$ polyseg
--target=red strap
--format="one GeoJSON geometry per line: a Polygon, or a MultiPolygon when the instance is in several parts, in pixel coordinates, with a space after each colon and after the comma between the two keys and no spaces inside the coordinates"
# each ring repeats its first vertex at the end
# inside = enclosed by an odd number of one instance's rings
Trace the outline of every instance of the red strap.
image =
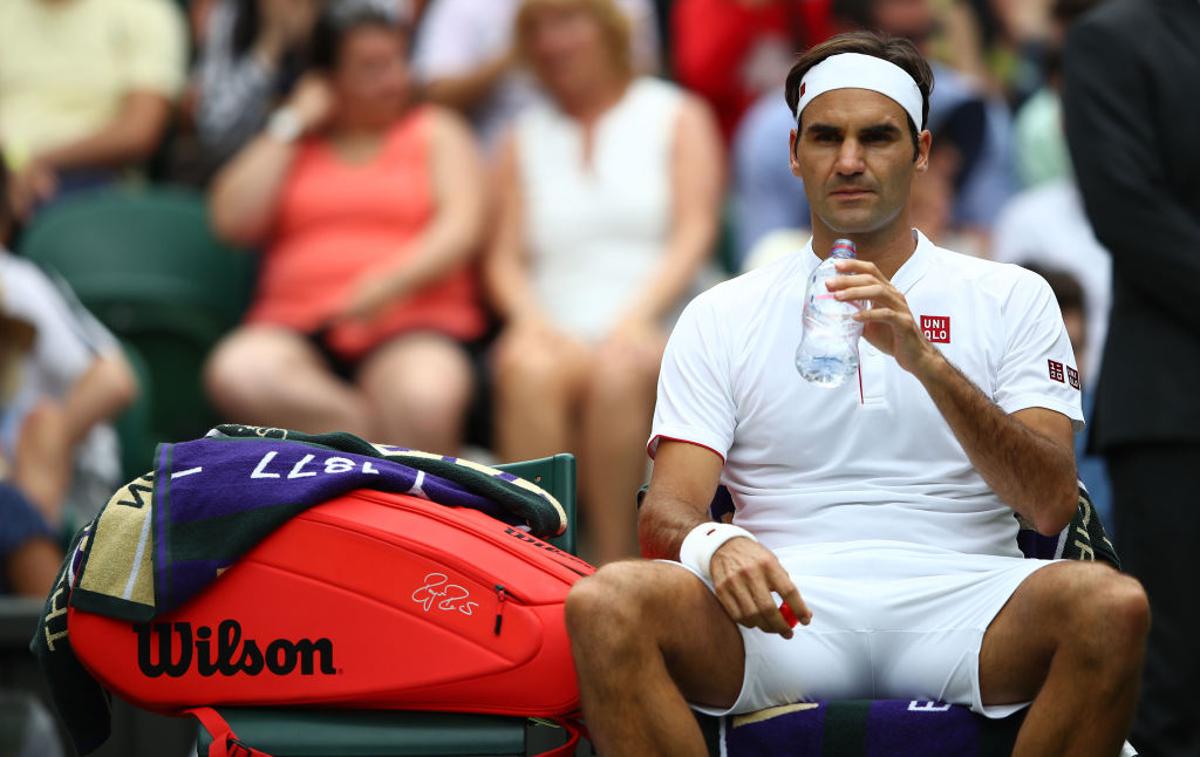
{"type": "MultiPolygon", "coordinates": [[[[258,750],[239,741],[226,720],[212,707],[196,707],[182,711],[196,718],[213,739],[208,751],[208,757],[272,757],[268,753],[258,750]]],[[[554,718],[554,722],[567,731],[569,738],[565,744],[541,754],[537,757],[572,757],[580,740],[588,732],[580,719],[569,717],[554,718]]]]}
{"type": "Polygon", "coordinates": [[[576,746],[582,737],[587,735],[587,731],[582,721],[577,718],[568,716],[552,719],[555,723],[567,731],[569,738],[566,743],[558,747],[538,755],[536,757],[570,757],[574,755],[576,746]]]}
{"type": "Polygon", "coordinates": [[[267,753],[253,748],[238,740],[227,721],[214,709],[210,707],[197,707],[184,710],[184,713],[194,716],[208,732],[213,739],[208,751],[208,757],[272,757],[267,753]]]}

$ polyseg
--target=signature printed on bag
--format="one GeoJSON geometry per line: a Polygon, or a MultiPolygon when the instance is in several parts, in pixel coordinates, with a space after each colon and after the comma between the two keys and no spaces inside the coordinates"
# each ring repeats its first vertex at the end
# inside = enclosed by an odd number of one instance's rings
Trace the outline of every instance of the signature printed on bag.
{"type": "Polygon", "coordinates": [[[470,601],[470,592],[462,586],[450,583],[447,574],[434,572],[426,575],[423,580],[426,583],[412,593],[412,600],[423,607],[427,613],[434,609],[447,612],[457,612],[471,617],[475,608],[479,606],[478,602],[470,601]]]}

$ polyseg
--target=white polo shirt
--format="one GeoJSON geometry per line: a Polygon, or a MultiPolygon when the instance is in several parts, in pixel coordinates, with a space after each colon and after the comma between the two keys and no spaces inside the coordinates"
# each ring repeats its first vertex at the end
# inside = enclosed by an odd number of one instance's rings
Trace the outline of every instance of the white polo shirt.
{"type": "MultiPolygon", "coordinates": [[[[1019,557],[1016,518],[977,472],[924,388],[892,359],[861,340],[859,379],[830,390],[806,382],[794,368],[794,355],[802,333],[802,308],[808,278],[819,262],[810,244],[801,252],[714,287],[691,301],[675,326],[664,354],[649,450],[652,457],[661,437],[708,446],[726,460],[720,477],[736,504],[735,523],[753,532],[768,549],[882,539],[971,553],[1019,557]]],[[[916,231],[917,248],[892,279],[933,344],[1007,414],[1037,406],[1067,415],[1078,431],[1083,424],[1076,362],[1055,298],[1043,278],[1015,265],[990,262],[937,247],[916,231]]]]}

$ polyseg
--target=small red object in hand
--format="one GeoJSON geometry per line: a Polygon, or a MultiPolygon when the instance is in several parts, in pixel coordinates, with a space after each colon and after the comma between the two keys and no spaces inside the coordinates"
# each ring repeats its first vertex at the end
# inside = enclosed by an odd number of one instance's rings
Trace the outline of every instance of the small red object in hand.
{"type": "Polygon", "coordinates": [[[784,619],[789,625],[789,627],[794,627],[798,624],[798,620],[794,613],[788,604],[785,601],[779,608],[784,619]]]}

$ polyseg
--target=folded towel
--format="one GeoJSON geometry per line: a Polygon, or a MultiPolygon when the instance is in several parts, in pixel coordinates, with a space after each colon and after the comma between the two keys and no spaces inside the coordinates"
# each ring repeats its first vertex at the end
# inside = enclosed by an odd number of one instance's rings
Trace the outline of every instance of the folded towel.
{"type": "Polygon", "coordinates": [[[826,757],[956,757],[1008,755],[1024,717],[1024,711],[998,721],[977,717],[966,708],[931,702],[899,700],[846,700],[787,705],[723,719],[721,735],[723,757],[822,755],[826,757]]]}
{"type": "Polygon", "coordinates": [[[1113,544],[1107,534],[1085,486],[1081,480],[1078,485],[1078,501],[1076,513],[1072,520],[1060,534],[1053,536],[1043,536],[1036,531],[1031,524],[1018,517],[1021,527],[1018,533],[1018,545],[1025,557],[1041,559],[1061,559],[1098,560],[1106,562],[1119,570],[1121,564],[1113,544]]]}
{"type": "MultiPolygon", "coordinates": [[[[898,700],[844,700],[793,704],[721,719],[720,757],[796,757],[800,755],[819,755],[823,757],[1000,757],[1010,755],[1017,735],[1025,716],[1025,710],[996,720],[975,715],[966,707],[935,702],[898,700]]],[[[1121,757],[1136,757],[1137,753],[1127,742],[1121,752],[1121,757]]]]}

